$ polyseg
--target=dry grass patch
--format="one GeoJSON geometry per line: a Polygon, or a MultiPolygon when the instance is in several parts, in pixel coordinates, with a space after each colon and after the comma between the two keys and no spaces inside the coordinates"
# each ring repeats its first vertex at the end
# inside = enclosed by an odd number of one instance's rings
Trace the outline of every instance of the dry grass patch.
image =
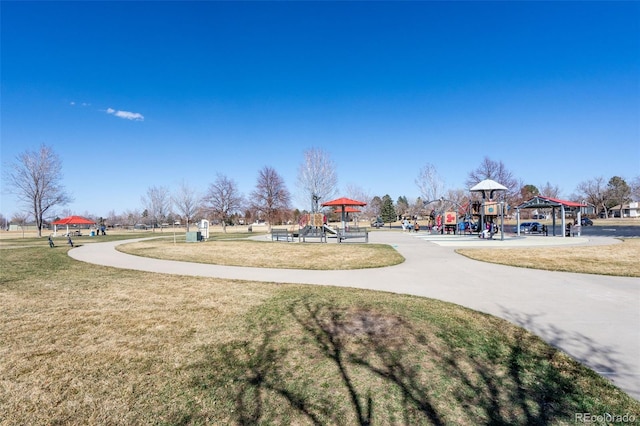
{"type": "Polygon", "coordinates": [[[193,362],[193,354],[204,344],[223,344],[238,336],[238,324],[247,312],[270,296],[275,287],[268,285],[143,273],[84,265],[67,257],[66,250],[32,249],[2,251],[3,278],[0,288],[0,298],[3,307],[0,316],[0,424],[143,424],[150,421],[174,423],[174,413],[188,403],[189,377],[184,377],[180,369],[193,362]],[[25,274],[27,268],[18,265],[32,261],[33,272],[25,274]],[[54,262],[44,262],[52,255],[54,262]]]}
{"type": "Polygon", "coordinates": [[[243,240],[211,241],[200,243],[191,243],[179,242],[174,244],[173,241],[158,239],[125,244],[118,246],[118,250],[126,253],[153,258],[233,266],[242,266],[272,268],[319,270],[372,268],[394,265],[403,262],[404,258],[390,246],[379,244],[338,244],[263,242],[243,240]]]}
{"type": "Polygon", "coordinates": [[[582,246],[560,247],[530,248],[482,249],[459,249],[455,251],[471,259],[512,266],[557,271],[606,275],[640,277],[640,238],[624,239],[623,243],[604,246],[582,246]]]}
{"type": "Polygon", "coordinates": [[[3,249],[0,261],[0,425],[51,424],[95,425],[197,424],[572,424],[574,412],[640,413],[640,405],[601,377],[530,334],[500,319],[436,300],[361,290],[315,286],[280,285],[145,273],[90,265],[68,258],[66,249],[52,250],[48,248],[3,249]]]}

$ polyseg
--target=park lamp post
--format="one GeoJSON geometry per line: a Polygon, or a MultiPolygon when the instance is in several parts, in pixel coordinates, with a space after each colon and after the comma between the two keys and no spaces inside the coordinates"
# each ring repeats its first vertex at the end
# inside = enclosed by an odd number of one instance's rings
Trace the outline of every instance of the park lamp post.
{"type": "Polygon", "coordinates": [[[504,196],[503,198],[500,202],[500,209],[501,227],[501,241],[505,240],[504,239],[504,209],[505,205],[504,196]]]}

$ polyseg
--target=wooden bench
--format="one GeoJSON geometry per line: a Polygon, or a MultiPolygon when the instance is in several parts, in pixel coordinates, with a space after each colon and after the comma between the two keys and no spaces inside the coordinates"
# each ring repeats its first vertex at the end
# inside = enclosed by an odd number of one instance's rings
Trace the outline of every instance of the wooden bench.
{"type": "Polygon", "coordinates": [[[283,240],[289,242],[289,241],[293,242],[293,233],[286,229],[272,229],[271,232],[272,241],[279,241],[283,240]]]}
{"type": "Polygon", "coordinates": [[[368,230],[365,228],[348,228],[348,230],[340,230],[338,234],[338,241],[340,244],[344,240],[358,238],[364,238],[368,244],[368,230]]]}

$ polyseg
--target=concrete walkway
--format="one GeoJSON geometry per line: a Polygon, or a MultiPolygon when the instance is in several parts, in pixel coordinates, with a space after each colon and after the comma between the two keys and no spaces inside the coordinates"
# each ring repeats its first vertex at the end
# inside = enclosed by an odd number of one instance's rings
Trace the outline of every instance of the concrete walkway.
{"type": "Polygon", "coordinates": [[[454,247],[512,247],[599,244],[613,244],[619,241],[609,238],[514,237],[503,240],[481,240],[474,236],[455,236],[392,232],[370,232],[370,242],[390,244],[407,259],[403,264],[389,267],[364,270],[328,271],[290,270],[210,265],[138,257],[116,251],[115,247],[128,241],[87,244],[69,251],[71,257],[80,261],[114,267],[162,273],[270,282],[341,286],[417,295],[451,302],[500,317],[527,329],[609,379],[636,399],[640,400],[640,279],[556,272],[511,267],[475,261],[456,254],[454,247]]]}

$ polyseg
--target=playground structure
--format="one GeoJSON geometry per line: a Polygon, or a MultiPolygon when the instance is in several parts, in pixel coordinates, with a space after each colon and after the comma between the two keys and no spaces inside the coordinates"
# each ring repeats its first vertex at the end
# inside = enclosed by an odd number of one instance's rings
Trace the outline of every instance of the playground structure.
{"type": "Polygon", "coordinates": [[[314,213],[301,216],[299,226],[298,237],[299,241],[306,242],[306,238],[316,238],[320,240],[320,242],[327,242],[327,232],[335,234],[338,233],[326,224],[326,216],[321,213],[314,213]]]}
{"type": "Polygon", "coordinates": [[[500,220],[500,230],[501,240],[504,240],[504,209],[505,205],[504,198],[507,188],[499,183],[489,179],[485,179],[469,189],[472,192],[477,192],[482,194],[482,201],[480,207],[480,217],[478,230],[484,233],[488,238],[493,238],[494,230],[497,228],[496,221],[499,216],[500,220]],[[498,201],[496,195],[502,195],[501,200],[498,201]],[[487,236],[485,230],[489,232],[487,236]]]}
{"type": "Polygon", "coordinates": [[[282,240],[287,241],[293,241],[293,237],[297,236],[299,242],[307,242],[307,239],[316,239],[320,242],[327,242],[327,236],[335,237],[338,243],[353,239],[363,239],[368,243],[368,230],[365,228],[360,228],[356,226],[348,226],[347,222],[348,214],[358,212],[354,207],[367,205],[366,203],[359,201],[346,198],[345,197],[323,203],[321,207],[336,207],[341,214],[341,227],[333,227],[329,225],[325,214],[321,213],[312,213],[301,216],[298,223],[298,228],[297,232],[293,230],[287,230],[286,233],[281,230],[272,231],[272,240],[278,241],[282,240]]]}
{"type": "Polygon", "coordinates": [[[478,232],[481,237],[492,238],[498,227],[497,222],[500,217],[500,228],[501,240],[504,239],[504,196],[499,197],[500,193],[504,194],[507,188],[493,180],[487,179],[470,188],[470,192],[479,192],[483,198],[479,201],[470,201],[462,205],[452,200],[442,198],[423,202],[424,209],[433,204],[430,216],[432,223],[431,230],[443,234],[469,233],[478,232]],[[478,219],[477,228],[473,230],[472,225],[474,218],[478,219]]]}
{"type": "Polygon", "coordinates": [[[470,203],[463,205],[451,200],[441,197],[440,199],[423,202],[423,207],[427,208],[427,206],[437,203],[432,209],[430,217],[430,221],[432,221],[431,227],[432,233],[434,229],[436,233],[449,234],[463,233],[469,231],[466,227],[460,227],[459,222],[459,218],[465,220],[460,224],[467,224],[471,221],[473,216],[470,203]]]}

